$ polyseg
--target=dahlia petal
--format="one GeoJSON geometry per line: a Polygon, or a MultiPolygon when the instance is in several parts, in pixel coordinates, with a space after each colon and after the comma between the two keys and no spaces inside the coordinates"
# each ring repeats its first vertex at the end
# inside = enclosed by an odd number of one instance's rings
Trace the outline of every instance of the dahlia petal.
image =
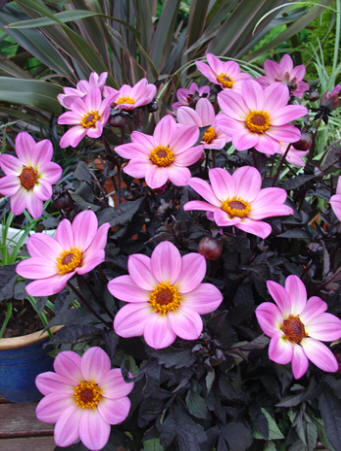
{"type": "Polygon", "coordinates": [[[217,225],[222,227],[225,226],[230,226],[240,224],[241,220],[239,217],[231,218],[230,217],[227,213],[220,209],[216,209],[213,213],[213,218],[217,225]]]}
{"type": "Polygon", "coordinates": [[[306,288],[302,281],[295,275],[291,275],[286,278],[285,284],[285,288],[289,295],[291,306],[291,313],[294,315],[300,315],[304,309],[306,305],[307,299],[307,293],[306,288]]]}
{"type": "Polygon", "coordinates": [[[307,114],[308,112],[307,108],[301,105],[289,105],[279,108],[273,112],[271,112],[271,124],[275,126],[279,126],[284,125],[291,121],[295,120],[307,114]]]}
{"type": "Polygon", "coordinates": [[[70,221],[69,220],[64,218],[58,225],[56,232],[55,238],[56,240],[64,250],[69,250],[70,248],[75,246],[74,241],[74,236],[70,221]]]}
{"type": "Polygon", "coordinates": [[[48,256],[51,261],[55,261],[57,257],[63,250],[63,249],[59,243],[49,235],[42,233],[35,233],[28,238],[26,245],[28,249],[29,253],[32,257],[43,257],[45,260],[48,256]]]}
{"type": "Polygon", "coordinates": [[[256,80],[246,80],[242,85],[241,89],[244,100],[247,106],[251,110],[263,110],[264,98],[263,89],[260,85],[256,80]]]}
{"type": "Polygon", "coordinates": [[[46,395],[41,399],[36,408],[36,417],[41,421],[47,423],[52,424],[57,422],[59,418],[63,416],[65,411],[74,406],[72,399],[72,395],[73,391],[71,387],[64,392],[60,390],[53,392],[46,393],[46,395]]]}
{"type": "Polygon", "coordinates": [[[65,396],[71,395],[70,398],[72,398],[73,391],[73,387],[70,385],[70,381],[62,375],[50,371],[39,374],[35,379],[35,383],[38,389],[42,394],[46,395],[50,393],[58,392],[59,393],[67,395],[65,396]]]}
{"type": "Polygon", "coordinates": [[[124,167],[124,172],[132,177],[137,178],[144,178],[148,168],[154,164],[150,161],[133,159],[134,160],[130,160],[128,164],[124,167]]]}
{"type": "Polygon", "coordinates": [[[26,206],[26,202],[27,192],[24,188],[20,188],[10,199],[10,203],[11,209],[14,215],[20,215],[25,210],[26,206]]]}
{"type": "Polygon", "coordinates": [[[76,405],[72,405],[63,412],[56,423],[54,430],[54,438],[56,445],[62,447],[66,447],[71,445],[76,442],[79,438],[79,426],[81,414],[82,414],[81,409],[78,409],[76,405]]]}
{"type": "Polygon", "coordinates": [[[96,255],[90,257],[86,256],[84,258],[84,253],[83,256],[83,262],[81,267],[77,267],[75,270],[77,274],[81,275],[91,271],[97,266],[104,262],[105,258],[105,254],[104,250],[98,250],[96,255]]]}
{"type": "Polygon", "coordinates": [[[170,181],[176,186],[186,186],[191,177],[191,173],[189,169],[187,167],[171,166],[168,169],[168,176],[170,181]]]}
{"type": "Polygon", "coordinates": [[[199,137],[199,128],[195,125],[185,125],[179,124],[173,137],[171,142],[169,144],[175,156],[179,153],[184,151],[184,149],[188,149],[196,143],[199,137]]]}
{"type": "Polygon", "coordinates": [[[213,284],[207,283],[202,283],[190,292],[184,294],[183,297],[184,305],[190,309],[193,310],[199,314],[207,314],[212,312],[216,310],[222,302],[223,298],[222,294],[213,284]]]}
{"type": "Polygon", "coordinates": [[[113,399],[117,401],[119,397],[122,398],[129,394],[132,390],[134,386],[134,383],[128,383],[124,381],[121,370],[118,368],[110,369],[106,374],[101,381],[101,387],[103,391],[103,397],[113,399]]]}
{"type": "Polygon", "coordinates": [[[175,245],[168,241],[164,241],[159,244],[155,248],[152,253],[150,263],[151,261],[151,270],[154,276],[158,282],[167,282],[173,285],[177,280],[180,274],[182,262],[182,259],[179,251],[175,245]]]}
{"type": "Polygon", "coordinates": [[[249,166],[244,166],[235,170],[232,177],[233,177],[235,184],[235,194],[243,199],[248,200],[252,202],[258,195],[261,189],[262,182],[260,173],[256,168],[249,166]]]}
{"type": "Polygon", "coordinates": [[[244,218],[242,222],[238,223],[235,224],[236,227],[248,233],[250,233],[260,237],[263,239],[267,238],[271,233],[272,229],[270,225],[268,223],[261,221],[255,221],[251,219],[247,218],[244,218]]]}
{"type": "Polygon", "coordinates": [[[235,119],[223,113],[219,113],[216,119],[216,123],[218,126],[222,131],[224,133],[232,139],[234,135],[243,135],[249,131],[245,128],[245,124],[244,121],[238,120],[235,119]]]}
{"type": "Polygon", "coordinates": [[[199,116],[201,119],[201,126],[205,126],[212,125],[215,123],[215,112],[213,106],[209,100],[205,98],[200,98],[197,103],[196,106],[196,111],[199,116]]]}
{"type": "Polygon", "coordinates": [[[183,205],[183,209],[186,211],[194,210],[201,211],[209,211],[214,212],[220,209],[219,208],[219,207],[214,206],[206,202],[202,201],[189,201],[183,205]]]}
{"type": "Polygon", "coordinates": [[[31,296],[47,296],[55,294],[62,290],[66,285],[67,281],[76,273],[74,271],[63,275],[57,275],[47,278],[36,280],[26,285],[26,292],[31,296]]]}
{"type": "MultiPolygon", "coordinates": [[[[287,87],[281,83],[274,82],[264,89],[264,107],[270,113],[271,121],[273,125],[273,117],[276,117],[278,110],[282,111],[287,105],[289,100],[289,91],[287,87]]],[[[279,123],[275,125],[280,125],[279,123]]],[[[290,118],[288,122],[291,120],[290,118]]]]}
{"type": "Polygon", "coordinates": [[[277,78],[279,71],[279,64],[276,62],[272,60],[267,59],[264,63],[264,69],[266,76],[270,78],[270,77],[274,79],[277,78]]]}
{"type": "Polygon", "coordinates": [[[278,332],[283,321],[283,316],[277,306],[270,302],[266,302],[259,305],[256,309],[255,313],[259,324],[264,333],[268,336],[271,337],[278,332]]]}
{"type": "Polygon", "coordinates": [[[249,132],[245,129],[243,134],[233,134],[232,137],[232,142],[235,148],[240,151],[246,150],[256,146],[258,144],[259,140],[259,136],[257,133],[253,133],[249,132]]]}
{"type": "Polygon", "coordinates": [[[290,142],[294,142],[299,140],[301,136],[299,129],[289,124],[286,124],[278,126],[273,125],[265,132],[265,136],[267,136],[279,141],[287,143],[290,142]]]}
{"type": "Polygon", "coordinates": [[[200,335],[203,328],[203,324],[200,315],[196,312],[183,306],[181,306],[178,310],[173,312],[169,312],[168,315],[169,323],[174,333],[182,339],[193,340],[197,339],[200,335]]]}
{"type": "Polygon", "coordinates": [[[301,319],[302,319],[303,323],[309,325],[310,321],[314,319],[327,310],[328,306],[326,302],[325,302],[320,298],[316,296],[314,296],[309,298],[303,310],[300,315],[301,319]]]}
{"type": "Polygon", "coordinates": [[[293,68],[293,63],[292,59],[289,54],[285,54],[281,59],[279,65],[283,73],[287,72],[290,74],[293,68]]]}
{"type": "Polygon", "coordinates": [[[324,344],[319,341],[312,338],[307,337],[302,340],[300,344],[301,344],[306,355],[311,362],[324,371],[329,372],[335,372],[339,370],[339,365],[334,355],[330,349],[324,344]]]}
{"type": "Polygon", "coordinates": [[[182,262],[180,261],[179,269],[179,273],[177,278],[176,283],[181,294],[190,292],[197,288],[200,284],[205,276],[206,272],[206,263],[205,258],[201,255],[197,253],[189,253],[182,257],[182,262]]]}
{"type": "Polygon", "coordinates": [[[39,198],[35,196],[33,191],[29,191],[25,197],[26,201],[26,208],[33,218],[33,219],[37,219],[41,217],[43,210],[43,202],[39,198]]]}
{"type": "Polygon", "coordinates": [[[276,188],[266,188],[262,189],[252,203],[251,210],[249,214],[249,217],[256,220],[272,217],[292,214],[293,213],[292,209],[288,206],[283,204],[287,196],[286,191],[281,188],[274,187],[276,188]]]}
{"type": "Polygon", "coordinates": [[[248,114],[249,109],[240,93],[230,90],[228,91],[221,91],[218,95],[218,103],[222,111],[228,116],[236,120],[240,121],[244,121],[248,114]]]}
{"type": "Polygon", "coordinates": [[[266,283],[269,293],[276,303],[283,317],[287,317],[291,311],[291,307],[290,296],[287,290],[281,285],[274,281],[270,280],[269,279],[266,283]]]}
{"type": "Polygon", "coordinates": [[[188,185],[195,191],[199,194],[209,203],[217,207],[220,207],[221,203],[217,198],[214,193],[210,185],[205,181],[199,178],[194,177],[189,180],[188,185]]]}
{"type": "Polygon", "coordinates": [[[86,136],[87,130],[81,126],[75,126],[71,128],[61,137],[59,144],[61,148],[65,148],[70,146],[73,147],[77,147],[77,146],[82,139],[86,136]]]}
{"type": "Polygon", "coordinates": [[[308,335],[317,340],[330,341],[337,340],[341,338],[341,320],[333,314],[327,313],[321,313],[320,315],[310,320],[308,324],[305,324],[305,328],[308,335]]]}
{"type": "Polygon", "coordinates": [[[294,77],[299,81],[298,85],[302,81],[305,75],[306,71],[305,65],[303,64],[297,66],[292,69],[292,73],[293,77],[294,77]]]}
{"type": "Polygon", "coordinates": [[[155,314],[149,315],[149,317],[145,324],[144,331],[144,338],[147,344],[151,347],[155,349],[159,349],[167,347],[171,345],[176,339],[176,335],[171,327],[169,323],[168,315],[160,315],[156,313],[155,314]]]}
{"type": "Polygon", "coordinates": [[[149,155],[150,151],[155,147],[154,138],[154,137],[143,133],[138,131],[134,131],[131,135],[131,139],[134,144],[138,144],[141,152],[143,148],[143,153],[149,155]]]}
{"type": "Polygon", "coordinates": [[[233,197],[236,193],[235,180],[233,176],[229,172],[224,169],[220,168],[209,169],[209,177],[212,187],[214,193],[217,199],[222,202],[227,199],[233,197]]]}
{"type": "Polygon", "coordinates": [[[33,257],[24,260],[19,263],[16,267],[16,272],[21,276],[28,279],[41,279],[53,276],[57,273],[57,268],[55,262],[52,260],[40,257],[33,257]]]}
{"type": "Polygon", "coordinates": [[[151,308],[148,302],[145,303],[127,304],[120,309],[116,314],[114,320],[113,326],[116,333],[118,335],[125,338],[138,336],[143,335],[146,324],[150,318],[151,312],[151,308]]]}
{"type": "Polygon", "coordinates": [[[103,223],[98,229],[90,244],[86,249],[83,255],[84,264],[88,265],[88,260],[92,259],[97,256],[98,256],[98,252],[104,250],[105,247],[107,242],[107,236],[110,225],[109,223],[103,223]]]}
{"type": "Polygon", "coordinates": [[[51,183],[50,183],[45,179],[40,179],[38,184],[35,185],[33,189],[33,193],[36,197],[42,201],[48,200],[52,195],[52,188],[51,183]]]}
{"type": "Polygon", "coordinates": [[[155,189],[162,187],[167,181],[168,179],[168,171],[167,167],[159,167],[155,164],[151,165],[146,168],[145,179],[146,183],[150,188],[155,189]]]}
{"type": "MultiPolygon", "coordinates": [[[[189,166],[195,163],[199,160],[202,155],[203,147],[203,145],[199,145],[184,150],[180,153],[176,153],[175,159],[174,166],[178,167],[181,166],[189,166]]],[[[167,170],[173,170],[173,166],[169,166],[167,170]]]]}
{"type": "Polygon", "coordinates": [[[81,364],[81,358],[78,354],[73,351],[63,351],[57,355],[54,361],[53,366],[56,373],[62,376],[69,381],[70,385],[78,385],[82,381],[81,364]]]}
{"type": "Polygon", "coordinates": [[[224,67],[226,63],[222,62],[218,57],[211,53],[207,53],[206,56],[207,61],[209,65],[216,74],[218,74],[222,72],[224,72],[225,67],[224,67]]]}
{"type": "Polygon", "coordinates": [[[18,176],[21,174],[23,166],[22,162],[17,158],[11,155],[7,154],[3,154],[1,155],[0,156],[0,166],[3,171],[6,175],[11,175],[18,176]]]}
{"type": "Polygon", "coordinates": [[[273,335],[270,341],[268,352],[269,356],[269,359],[274,361],[279,364],[285,364],[289,363],[292,359],[293,351],[293,344],[289,340],[285,339],[282,332],[278,332],[273,335]]]}
{"type": "Polygon", "coordinates": [[[151,260],[150,258],[142,254],[134,254],[129,256],[128,261],[128,270],[133,282],[137,284],[141,288],[145,290],[153,290],[158,284],[158,283],[152,271],[151,260]]]}
{"type": "MultiPolygon", "coordinates": [[[[130,159],[141,159],[145,160],[145,156],[150,154],[152,147],[151,148],[147,147],[145,147],[139,142],[141,139],[138,141],[120,145],[115,147],[114,148],[115,152],[123,158],[130,159]]],[[[138,132],[133,132],[136,133],[138,132]]]]}
{"type": "Polygon", "coordinates": [[[81,359],[81,370],[84,380],[92,380],[100,384],[105,377],[108,372],[111,368],[111,363],[109,358],[107,354],[99,347],[94,346],[86,350],[81,359]]]}
{"type": "Polygon", "coordinates": [[[196,66],[199,72],[201,72],[207,79],[213,83],[218,84],[216,77],[216,75],[210,67],[206,64],[200,61],[196,61],[196,66]]]}
{"type": "Polygon", "coordinates": [[[94,212],[90,210],[80,212],[75,218],[72,223],[72,228],[74,240],[74,246],[85,251],[89,246],[96,235],[97,231],[98,223],[97,218],[94,212]]]}
{"type": "Polygon", "coordinates": [[[34,140],[30,134],[26,132],[21,132],[16,136],[15,143],[15,149],[16,153],[21,161],[28,166],[33,163],[32,158],[34,153],[34,149],[36,144],[34,140]]]}
{"type": "Polygon", "coordinates": [[[329,202],[336,217],[341,221],[341,196],[340,194],[336,194],[332,196],[331,197],[329,202]]]}
{"type": "Polygon", "coordinates": [[[293,374],[295,379],[298,379],[302,377],[306,372],[308,368],[309,362],[309,361],[303,349],[300,345],[294,345],[293,347],[293,351],[292,360],[291,362],[293,374]]]}
{"type": "MultiPolygon", "coordinates": [[[[267,130],[263,135],[259,135],[259,139],[257,144],[255,145],[255,149],[267,155],[271,155],[280,151],[280,142],[270,136],[270,135],[267,130]]],[[[274,128],[273,126],[272,129],[274,128]]]]}
{"type": "Polygon", "coordinates": [[[168,146],[173,140],[177,133],[176,123],[172,116],[168,114],[161,119],[156,126],[154,130],[154,140],[160,145],[168,146]]]}
{"type": "Polygon", "coordinates": [[[82,115],[75,111],[68,111],[66,112],[65,112],[58,117],[58,124],[65,125],[79,125],[82,117],[82,115]]]}
{"type": "Polygon", "coordinates": [[[83,99],[85,104],[88,111],[95,110],[99,110],[101,105],[102,99],[101,92],[100,88],[90,88],[87,94],[83,99]]]}
{"type": "Polygon", "coordinates": [[[118,424],[124,421],[128,416],[130,409],[131,403],[128,397],[123,397],[118,399],[112,399],[104,398],[99,404],[97,409],[99,413],[103,419],[107,424],[114,425],[118,424]]]}
{"type": "Polygon", "coordinates": [[[53,184],[57,182],[61,177],[62,173],[62,169],[58,164],[53,162],[48,162],[50,163],[45,163],[40,165],[40,169],[43,177],[45,179],[51,184],[53,184]]]}
{"type": "Polygon", "coordinates": [[[7,175],[7,176],[0,178],[0,193],[4,196],[13,196],[20,188],[21,187],[20,182],[17,176],[11,175],[7,175]]]}

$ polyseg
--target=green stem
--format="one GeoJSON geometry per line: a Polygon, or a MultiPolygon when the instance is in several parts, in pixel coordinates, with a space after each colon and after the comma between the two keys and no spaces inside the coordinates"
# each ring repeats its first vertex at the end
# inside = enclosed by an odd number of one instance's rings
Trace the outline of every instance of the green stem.
{"type": "Polygon", "coordinates": [[[332,73],[329,89],[330,88],[331,91],[334,87],[335,83],[336,72],[336,68],[338,59],[339,50],[340,34],[340,25],[341,27],[340,20],[341,9],[340,4],[340,0],[337,0],[336,3],[336,21],[335,40],[333,60],[332,73]]]}
{"type": "Polygon", "coordinates": [[[11,317],[12,313],[13,307],[11,302],[7,302],[7,309],[4,321],[0,331],[0,338],[2,338],[8,323],[11,317]]]}

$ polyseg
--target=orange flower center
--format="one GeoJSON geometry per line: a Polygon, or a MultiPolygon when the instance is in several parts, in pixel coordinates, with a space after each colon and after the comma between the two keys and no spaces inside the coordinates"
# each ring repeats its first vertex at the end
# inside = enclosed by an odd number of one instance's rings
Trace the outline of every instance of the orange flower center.
{"type": "Polygon", "coordinates": [[[132,98],[128,96],[124,97],[121,97],[116,100],[115,101],[115,102],[117,105],[122,104],[135,104],[135,100],[132,98]]]}
{"type": "Polygon", "coordinates": [[[95,382],[91,381],[83,381],[75,387],[73,396],[74,400],[78,407],[85,409],[96,409],[97,405],[98,405],[102,398],[102,391],[100,387],[95,382]]]}
{"type": "Polygon", "coordinates": [[[59,274],[64,274],[68,273],[72,271],[77,267],[81,266],[82,262],[82,251],[81,251],[77,248],[71,248],[68,250],[63,250],[57,258],[57,265],[59,274]]]}
{"type": "Polygon", "coordinates": [[[308,335],[305,330],[304,324],[300,320],[299,316],[293,316],[292,314],[285,320],[284,320],[281,328],[284,332],[285,336],[288,340],[297,344],[299,344],[304,337],[308,336],[308,335]]]}
{"type": "Polygon", "coordinates": [[[217,136],[217,135],[213,127],[209,127],[205,132],[203,135],[202,140],[208,144],[210,144],[217,136]]]}
{"type": "Polygon", "coordinates": [[[225,88],[232,88],[234,84],[234,82],[231,77],[224,73],[220,73],[217,77],[217,81],[225,88]]]}
{"type": "Polygon", "coordinates": [[[154,311],[162,315],[164,315],[171,311],[174,311],[178,309],[182,301],[182,297],[178,290],[176,286],[171,284],[167,282],[160,282],[157,286],[153,291],[149,297],[148,301],[151,305],[154,311]]]}
{"type": "Polygon", "coordinates": [[[93,110],[83,115],[83,116],[81,120],[81,125],[85,128],[89,128],[95,126],[96,122],[100,119],[100,117],[97,110],[93,110]]]}
{"type": "Polygon", "coordinates": [[[262,134],[267,130],[268,130],[271,124],[270,121],[270,117],[269,113],[265,111],[260,110],[262,111],[251,110],[245,120],[245,124],[246,126],[250,131],[255,133],[262,134]]]}
{"type": "Polygon", "coordinates": [[[221,209],[227,213],[232,217],[236,216],[242,218],[248,215],[251,209],[251,203],[236,196],[235,196],[230,199],[228,199],[222,202],[221,209]]]}
{"type": "Polygon", "coordinates": [[[21,173],[19,177],[21,185],[27,190],[32,190],[36,183],[38,179],[38,172],[30,166],[23,166],[22,172],[21,173]]]}
{"type": "Polygon", "coordinates": [[[166,167],[173,163],[175,159],[174,155],[169,146],[165,146],[159,145],[152,150],[149,159],[155,164],[160,167],[166,167]]]}

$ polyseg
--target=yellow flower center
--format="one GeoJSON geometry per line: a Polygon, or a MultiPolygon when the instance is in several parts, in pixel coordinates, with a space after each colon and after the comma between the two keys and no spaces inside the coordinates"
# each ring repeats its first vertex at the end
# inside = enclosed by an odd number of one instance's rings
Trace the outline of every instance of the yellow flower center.
{"type": "Polygon", "coordinates": [[[170,148],[166,146],[159,145],[152,150],[149,159],[155,164],[160,167],[166,167],[173,163],[175,159],[174,155],[170,148]]]}
{"type": "Polygon", "coordinates": [[[248,215],[251,209],[251,203],[236,196],[232,197],[234,198],[228,199],[222,202],[221,209],[227,213],[232,217],[236,216],[242,218],[248,215]]]}
{"type": "Polygon", "coordinates": [[[269,113],[265,111],[260,110],[262,111],[251,110],[245,120],[245,123],[248,129],[252,132],[256,133],[261,134],[268,130],[271,124],[270,121],[270,117],[269,113]]]}
{"type": "Polygon", "coordinates": [[[297,344],[299,344],[304,337],[308,336],[308,335],[305,330],[304,324],[301,321],[298,315],[296,316],[295,316],[291,314],[287,319],[283,321],[281,328],[284,332],[285,336],[288,340],[297,344]]]}
{"type": "Polygon", "coordinates": [[[83,381],[75,387],[73,396],[74,400],[78,407],[85,409],[96,409],[97,405],[98,405],[102,398],[102,391],[100,387],[95,382],[91,381],[83,381]]]}
{"type": "Polygon", "coordinates": [[[59,274],[64,274],[68,273],[72,271],[77,267],[79,267],[82,263],[82,251],[81,251],[77,248],[71,248],[68,250],[63,250],[59,256],[57,258],[57,265],[59,274]]]}
{"type": "Polygon", "coordinates": [[[209,127],[205,132],[203,135],[202,140],[208,144],[210,144],[217,136],[217,135],[213,127],[209,127]]]}
{"type": "Polygon", "coordinates": [[[116,100],[115,101],[115,102],[117,105],[122,104],[135,104],[135,100],[132,98],[128,96],[124,97],[120,97],[116,100]]]}
{"type": "Polygon", "coordinates": [[[81,125],[85,128],[89,128],[95,126],[96,122],[100,119],[100,117],[97,110],[93,110],[83,115],[83,116],[81,120],[81,125]]]}
{"type": "Polygon", "coordinates": [[[171,284],[167,282],[160,282],[157,286],[153,291],[149,297],[148,301],[151,305],[154,311],[162,315],[169,313],[170,311],[174,311],[178,309],[182,301],[182,297],[178,290],[176,286],[171,284]]]}
{"type": "Polygon", "coordinates": [[[231,77],[224,73],[220,73],[217,77],[217,81],[225,88],[232,88],[234,84],[234,82],[231,77]]]}
{"type": "Polygon", "coordinates": [[[20,182],[23,187],[27,190],[32,190],[36,183],[38,179],[38,172],[30,166],[23,166],[21,174],[19,176],[20,182]]]}

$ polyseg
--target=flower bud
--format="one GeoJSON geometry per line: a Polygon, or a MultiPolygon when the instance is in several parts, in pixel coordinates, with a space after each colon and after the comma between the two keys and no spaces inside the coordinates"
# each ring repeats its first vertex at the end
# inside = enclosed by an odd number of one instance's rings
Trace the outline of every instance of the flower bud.
{"type": "Polygon", "coordinates": [[[295,149],[300,150],[309,150],[312,144],[312,138],[310,134],[308,133],[303,132],[301,135],[301,139],[292,144],[295,149]]]}
{"type": "Polygon", "coordinates": [[[334,87],[334,88],[331,92],[327,92],[322,96],[321,103],[321,107],[327,108],[331,111],[336,109],[339,105],[339,94],[341,90],[341,85],[339,84],[334,87]]]}
{"type": "Polygon", "coordinates": [[[223,249],[223,244],[221,240],[214,238],[209,237],[206,237],[202,238],[198,246],[198,252],[202,255],[208,260],[213,261],[218,260],[221,256],[223,249]]]}

